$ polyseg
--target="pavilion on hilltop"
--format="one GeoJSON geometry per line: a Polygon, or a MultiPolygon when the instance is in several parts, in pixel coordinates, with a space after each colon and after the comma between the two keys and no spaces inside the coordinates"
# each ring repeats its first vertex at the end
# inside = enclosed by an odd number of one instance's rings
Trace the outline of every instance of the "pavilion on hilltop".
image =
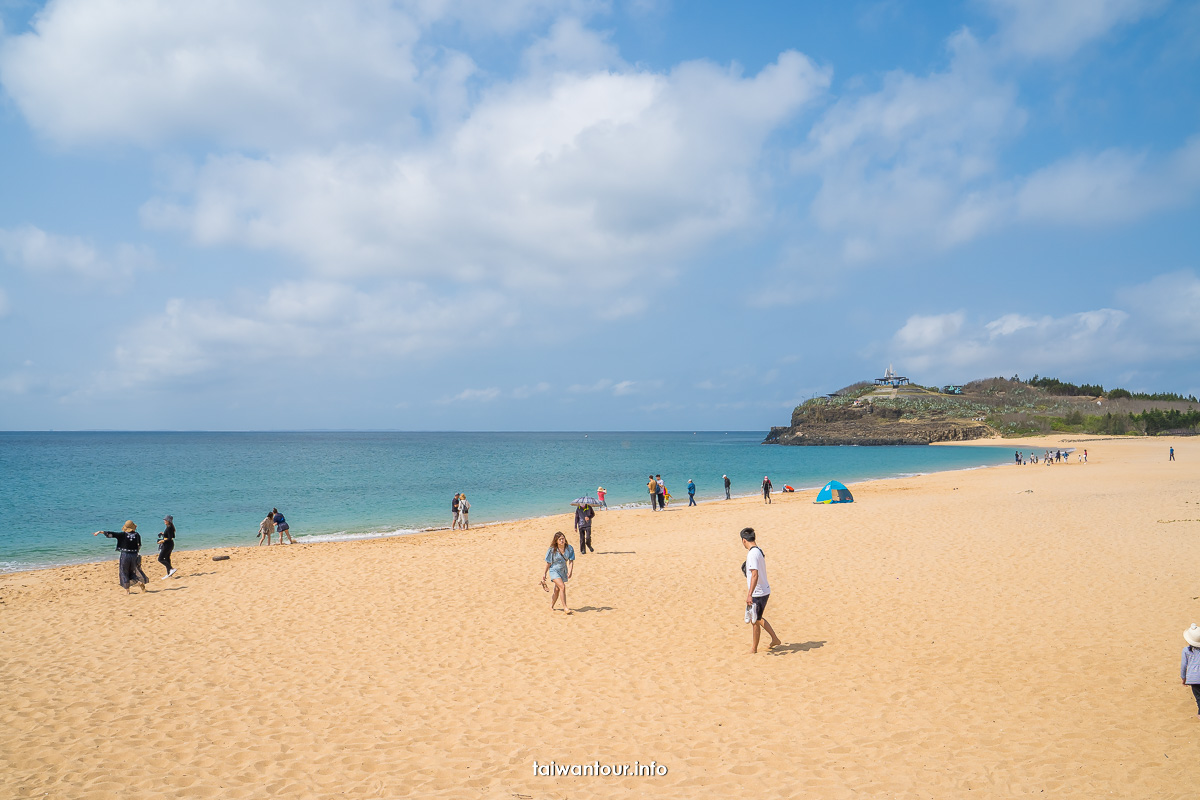
{"type": "Polygon", "coordinates": [[[910,384],[909,378],[902,376],[898,376],[890,364],[883,377],[874,379],[875,386],[891,386],[895,388],[900,386],[910,384]]]}

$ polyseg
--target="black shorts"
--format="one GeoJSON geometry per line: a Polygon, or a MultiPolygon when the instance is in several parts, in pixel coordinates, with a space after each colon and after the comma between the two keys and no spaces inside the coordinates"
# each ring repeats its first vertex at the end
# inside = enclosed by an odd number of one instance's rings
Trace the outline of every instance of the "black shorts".
{"type": "Polygon", "coordinates": [[[767,595],[752,597],[752,601],[756,610],[756,619],[761,621],[764,617],[765,608],[770,596],[768,593],[767,595]]]}

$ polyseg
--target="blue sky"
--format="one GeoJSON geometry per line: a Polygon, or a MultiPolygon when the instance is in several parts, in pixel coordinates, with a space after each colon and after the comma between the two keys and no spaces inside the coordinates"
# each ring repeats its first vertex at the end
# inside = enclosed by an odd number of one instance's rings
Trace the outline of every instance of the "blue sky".
{"type": "Polygon", "coordinates": [[[784,423],[796,402],[881,373],[888,365],[926,385],[1034,373],[1128,388],[1200,393],[1200,4],[1162,0],[977,0],[962,3],[421,0],[406,3],[215,0],[209,3],[0,0],[0,429],[760,429],[784,423]]]}

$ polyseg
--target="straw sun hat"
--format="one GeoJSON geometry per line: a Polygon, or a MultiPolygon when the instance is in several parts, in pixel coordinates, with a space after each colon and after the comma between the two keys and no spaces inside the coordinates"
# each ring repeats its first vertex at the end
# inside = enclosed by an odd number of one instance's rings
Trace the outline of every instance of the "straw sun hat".
{"type": "Polygon", "coordinates": [[[132,532],[137,530],[137,526],[132,520],[127,520],[123,526],[123,532],[132,532]]]}
{"type": "Polygon", "coordinates": [[[1200,647],[1200,625],[1193,623],[1188,630],[1185,631],[1183,635],[1189,645],[1195,647],[1200,647]]]}

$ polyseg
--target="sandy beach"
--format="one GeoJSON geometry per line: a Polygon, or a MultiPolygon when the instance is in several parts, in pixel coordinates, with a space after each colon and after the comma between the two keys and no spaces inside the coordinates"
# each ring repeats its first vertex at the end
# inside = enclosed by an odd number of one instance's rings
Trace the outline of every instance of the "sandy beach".
{"type": "MultiPolygon", "coordinates": [[[[811,493],[673,507],[600,512],[593,533],[597,553],[579,557],[568,595],[574,614],[553,613],[538,582],[551,533],[572,528],[570,515],[451,532],[357,542],[176,552],[177,578],[166,581],[146,546],[150,593],[125,596],[113,561],[0,576],[0,798],[580,798],[595,797],[1194,798],[1200,791],[1200,720],[1177,671],[1184,628],[1200,618],[1200,442],[1194,439],[1065,439],[1067,446],[1089,449],[1089,464],[1001,467],[850,485],[858,502],[841,506],[813,506],[811,493]],[[738,530],[756,527],[773,591],[767,615],[785,644],[750,655],[738,530]],[[534,765],[562,765],[662,765],[667,774],[614,777],[538,775],[534,765]]],[[[1039,453],[1064,439],[995,442],[1039,453]]]]}

